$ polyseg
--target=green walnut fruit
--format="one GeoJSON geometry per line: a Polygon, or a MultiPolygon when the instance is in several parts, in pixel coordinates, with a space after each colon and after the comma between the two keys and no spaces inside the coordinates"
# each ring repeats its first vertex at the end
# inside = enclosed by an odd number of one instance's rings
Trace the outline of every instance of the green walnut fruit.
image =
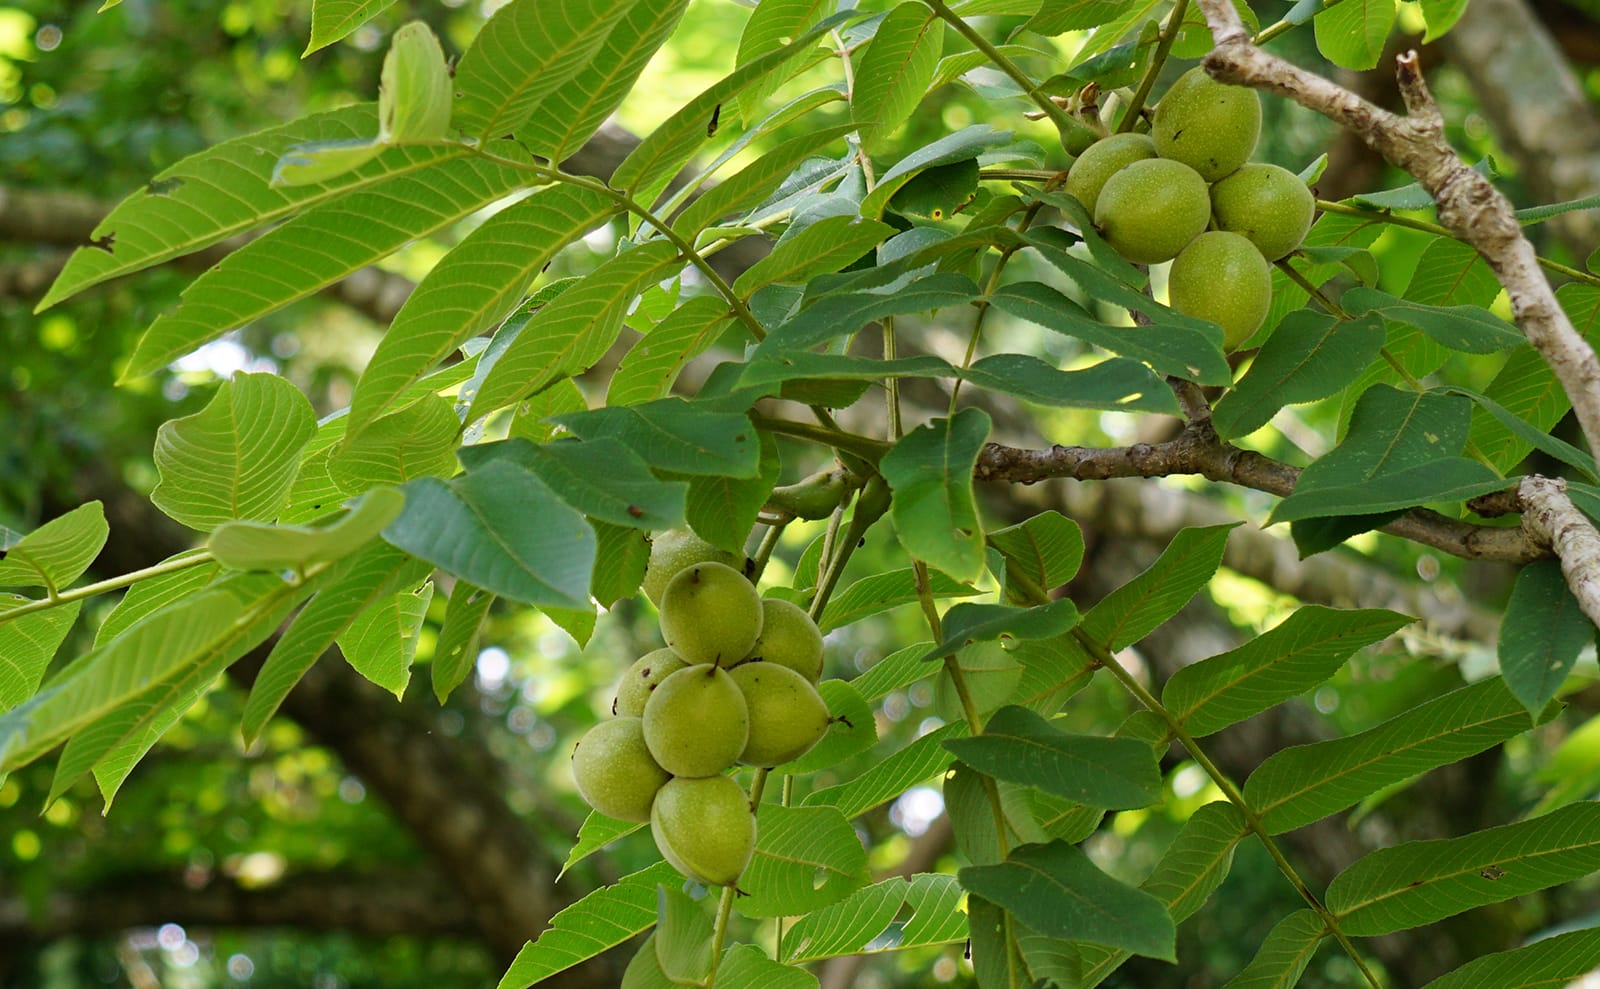
{"type": "Polygon", "coordinates": [[[664,679],[650,695],[642,716],[643,737],[650,754],[662,768],[677,777],[707,777],[719,774],[739,760],[748,740],[751,719],[743,693],[728,672],[712,664],[682,668],[664,679]]]}
{"type": "Polygon", "coordinates": [[[827,732],[831,720],[826,704],[817,690],[806,677],[790,668],[768,662],[749,662],[731,670],[730,675],[743,694],[750,714],[749,736],[739,761],[756,767],[773,767],[797,758],[809,751],[827,732]]]}
{"type": "Polygon", "coordinates": [[[656,533],[651,540],[650,557],[641,586],[648,599],[659,607],[662,592],[673,577],[686,567],[705,562],[718,562],[742,571],[746,558],[713,545],[687,529],[674,529],[656,533]]]}
{"type": "Polygon", "coordinates": [[[1215,322],[1224,329],[1226,350],[1236,349],[1254,334],[1265,320],[1271,301],[1271,267],[1251,242],[1242,235],[1223,231],[1210,231],[1199,236],[1174,259],[1169,275],[1168,294],[1171,307],[1188,315],[1215,322]]]}
{"type": "Polygon", "coordinates": [[[1259,95],[1252,89],[1218,82],[1198,67],[1183,74],[1168,90],[1155,110],[1151,132],[1159,156],[1186,163],[1210,183],[1230,174],[1248,160],[1255,148],[1261,129],[1262,113],[1259,95]]]}
{"type": "Polygon", "coordinates": [[[1128,260],[1145,265],[1171,260],[1209,224],[1211,207],[1206,183],[1192,168],[1178,161],[1156,158],[1135,161],[1111,176],[1102,187],[1096,203],[1095,223],[1108,243],[1128,260]]]}
{"type": "Polygon", "coordinates": [[[707,885],[734,885],[752,857],[756,838],[755,814],[745,792],[735,781],[723,775],[706,778],[674,778],[660,789],[650,812],[651,833],[663,857],[684,876],[707,885]]]}
{"type": "Polygon", "coordinates": [[[612,708],[613,715],[632,717],[641,717],[649,696],[666,677],[688,665],[668,647],[652,651],[634,662],[624,674],[619,682],[612,708]]]}
{"type": "Polygon", "coordinates": [[[1280,166],[1262,163],[1248,163],[1211,187],[1211,199],[1214,218],[1219,229],[1240,234],[1250,240],[1268,261],[1275,261],[1287,255],[1300,245],[1311,225],[1315,210],[1314,197],[1303,181],[1295,174],[1280,166]]]}
{"type": "Polygon", "coordinates": [[[642,720],[636,717],[619,717],[596,725],[581,738],[573,755],[573,773],[578,790],[591,807],[600,813],[619,820],[641,822],[650,820],[652,803],[661,787],[669,781],[669,775],[652,757],[645,742],[642,720]]]}
{"type": "Polygon", "coordinates": [[[761,633],[746,659],[792,668],[813,684],[820,680],[823,664],[823,637],[816,624],[805,610],[786,600],[765,597],[762,602],[763,618],[761,633]]]}
{"type": "Polygon", "coordinates": [[[680,571],[663,590],[659,604],[660,626],[667,645],[689,665],[708,663],[731,666],[749,654],[762,631],[763,613],[761,599],[755,587],[741,572],[721,563],[710,562],[693,565],[680,571]]]}
{"type": "Polygon", "coordinates": [[[1086,150],[1070,168],[1064,190],[1083,205],[1090,216],[1094,215],[1100,192],[1111,176],[1133,162],[1157,157],[1153,141],[1147,134],[1117,133],[1099,140],[1086,150]]]}

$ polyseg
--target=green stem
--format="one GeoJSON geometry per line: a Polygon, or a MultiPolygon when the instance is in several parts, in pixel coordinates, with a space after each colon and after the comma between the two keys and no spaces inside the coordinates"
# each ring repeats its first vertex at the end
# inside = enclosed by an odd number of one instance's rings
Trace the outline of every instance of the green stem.
{"type": "Polygon", "coordinates": [[[1039,90],[1038,86],[1008,57],[955,13],[941,0],[923,0],[930,8],[988,58],[995,67],[1011,78],[1057,127],[1064,140],[1070,135],[1075,135],[1084,140],[1091,140],[1099,136],[1088,126],[1072,117],[1057,103],[1039,90]]]}
{"type": "Polygon", "coordinates": [[[750,577],[752,581],[758,582],[768,563],[776,547],[789,520],[783,519],[769,527],[764,535],[753,560],[754,569],[750,577]]]}
{"type": "MultiPolygon", "coordinates": [[[[1258,46],[1262,45],[1293,28],[1299,25],[1285,19],[1279,21],[1258,33],[1252,40],[1252,44],[1258,46]]],[[[1326,10],[1339,4],[1344,0],[1322,0],[1322,9],[1326,10]]]]}
{"type": "Polygon", "coordinates": [[[875,465],[890,448],[888,443],[821,424],[804,423],[775,418],[758,413],[752,412],[751,417],[756,427],[775,433],[813,441],[854,454],[875,465]]]}
{"type": "Polygon", "coordinates": [[[709,971],[702,985],[709,989],[714,984],[722,953],[736,892],[734,885],[729,885],[722,888],[714,929],[709,971]]]}
{"type": "Polygon", "coordinates": [[[102,581],[58,592],[47,598],[30,601],[16,607],[0,610],[0,625],[19,617],[129,586],[143,580],[179,571],[212,561],[210,553],[204,550],[198,550],[192,555],[181,557],[102,581]]]}
{"type": "Polygon", "coordinates": [[[1130,132],[1136,126],[1144,105],[1171,51],[1187,10],[1188,0],[1178,0],[1174,7],[1166,28],[1159,41],[1151,63],[1146,70],[1117,129],[1118,134],[1130,132]]]}
{"type": "MultiPolygon", "coordinates": [[[[1316,200],[1316,209],[1322,212],[1364,218],[1368,220],[1461,240],[1453,231],[1437,223],[1398,215],[1386,210],[1372,210],[1334,201],[1316,200]]],[[[1595,275],[1539,255],[1537,259],[1540,266],[1553,273],[1592,285],[1600,287],[1600,276],[1595,275]]]]}
{"type": "Polygon", "coordinates": [[[531,172],[553,182],[588,189],[608,198],[656,230],[678,249],[683,256],[701,272],[713,287],[729,304],[735,315],[746,327],[752,337],[758,341],[765,339],[765,330],[746,303],[691,242],[678,233],[664,220],[627,194],[614,189],[601,180],[566,173],[553,166],[507,158],[479,148],[475,152],[478,156],[504,166],[531,172]]]}
{"type": "Polygon", "coordinates": [[[808,611],[814,621],[820,621],[828,600],[835,589],[852,554],[863,540],[868,529],[884,514],[888,506],[887,497],[875,496],[886,494],[887,488],[881,477],[875,476],[858,492],[850,523],[842,539],[835,539],[825,557],[826,566],[821,574],[808,611]]]}

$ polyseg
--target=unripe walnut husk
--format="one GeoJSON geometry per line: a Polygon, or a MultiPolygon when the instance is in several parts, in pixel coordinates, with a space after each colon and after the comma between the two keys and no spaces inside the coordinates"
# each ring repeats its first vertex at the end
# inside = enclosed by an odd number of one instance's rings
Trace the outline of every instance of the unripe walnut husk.
{"type": "Polygon", "coordinates": [[[688,665],[669,648],[661,648],[648,653],[634,662],[624,674],[619,682],[612,708],[612,715],[642,717],[644,709],[650,695],[667,676],[688,665]]]}
{"type": "Polygon", "coordinates": [[[745,661],[757,660],[791,668],[814,684],[820,679],[823,666],[823,637],[818,627],[805,610],[787,600],[765,597],[762,601],[763,618],[762,631],[745,661]]]}
{"type": "Polygon", "coordinates": [[[706,778],[673,778],[658,793],[650,816],[652,836],[663,857],[684,876],[707,885],[734,885],[752,858],[756,837],[756,818],[744,789],[725,775],[706,778]]]}
{"type": "Polygon", "coordinates": [[[707,777],[721,773],[737,761],[747,744],[750,725],[748,708],[741,690],[725,669],[704,664],[680,669],[661,682],[645,704],[642,721],[644,740],[653,759],[674,777],[707,777]]]}
{"type": "Polygon", "coordinates": [[[745,564],[744,556],[716,547],[688,529],[672,529],[656,533],[650,540],[650,558],[640,587],[652,603],[659,606],[662,592],[673,577],[686,567],[705,562],[718,562],[742,571],[745,564]]]}
{"type": "Polygon", "coordinates": [[[687,567],[674,576],[662,593],[660,604],[660,625],[666,644],[690,665],[706,663],[730,666],[747,656],[762,631],[763,615],[761,599],[753,584],[739,571],[720,563],[710,562],[687,567]]]}
{"type": "Polygon", "coordinates": [[[1219,324],[1224,330],[1224,348],[1231,351],[1245,343],[1263,324],[1271,305],[1271,268],[1258,250],[1242,235],[1221,231],[1210,231],[1199,236],[1174,260],[1169,275],[1168,293],[1170,305],[1177,311],[1219,324]]]}
{"type": "Polygon", "coordinates": [[[1300,246],[1311,225],[1315,211],[1315,199],[1305,184],[1297,175],[1277,165],[1261,163],[1249,163],[1211,186],[1211,199],[1214,218],[1219,229],[1240,234],[1250,240],[1269,262],[1286,256],[1300,246]]]}
{"type": "Polygon", "coordinates": [[[573,776],[580,793],[592,808],[604,815],[621,820],[640,822],[649,820],[652,803],[658,791],[669,780],[669,774],[652,758],[644,740],[642,721],[635,717],[620,717],[597,724],[582,737],[573,753],[573,776]]]}
{"type": "Polygon", "coordinates": [[[1261,130],[1262,112],[1259,95],[1252,89],[1218,82],[1197,66],[1180,76],[1167,91],[1156,108],[1152,123],[1152,135],[1157,152],[1163,157],[1188,164],[1208,182],[1214,182],[1232,173],[1249,159],[1255,148],[1261,130]]]}
{"type": "Polygon", "coordinates": [[[1211,207],[1206,183],[1190,166],[1174,161],[1158,158],[1135,161],[1110,177],[1099,193],[1094,221],[1107,242],[1127,259],[1135,263],[1154,264],[1173,259],[1196,235],[1204,231],[1210,220],[1211,207]]]}
{"type": "Polygon", "coordinates": [[[743,694],[750,713],[749,737],[740,758],[740,762],[759,767],[773,767],[800,757],[816,745],[828,731],[830,715],[824,700],[809,680],[791,668],[767,662],[750,662],[729,672],[743,694]]]}

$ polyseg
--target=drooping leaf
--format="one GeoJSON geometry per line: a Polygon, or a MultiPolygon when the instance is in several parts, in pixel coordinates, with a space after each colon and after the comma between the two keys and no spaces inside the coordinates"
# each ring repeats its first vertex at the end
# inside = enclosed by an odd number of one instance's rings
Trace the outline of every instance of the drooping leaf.
{"type": "Polygon", "coordinates": [[[813,912],[796,922],[784,938],[784,961],[790,965],[853,954],[868,954],[959,942],[967,936],[966,919],[957,907],[962,893],[954,876],[920,873],[908,879],[897,877],[863,888],[838,903],[813,912]],[[911,911],[903,923],[895,925],[894,920],[905,910],[911,911]]]}
{"type": "Polygon", "coordinates": [[[698,233],[721,217],[756,207],[776,192],[788,177],[807,160],[816,157],[831,143],[851,132],[851,125],[841,124],[812,131],[780,143],[747,166],[707,190],[687,206],[672,221],[672,229],[687,239],[694,239],[698,233]]]}
{"type": "Polygon", "coordinates": [[[248,570],[302,569],[311,564],[337,560],[359,549],[374,538],[401,513],[404,496],[393,488],[375,488],[365,494],[351,512],[333,524],[320,528],[268,524],[246,521],[225,522],[213,531],[206,546],[213,558],[229,569],[248,570]]]}
{"type": "Polygon", "coordinates": [[[941,718],[952,721],[964,718],[969,710],[978,717],[986,717],[1015,700],[1024,667],[1001,641],[978,641],[965,646],[944,659],[934,683],[934,709],[941,718]],[[957,690],[954,679],[958,672],[962,679],[966,693],[957,690]]]}
{"type": "Polygon", "coordinates": [[[742,272],[734,282],[734,291],[745,299],[764,285],[802,283],[814,275],[838,270],[861,257],[894,233],[894,228],[882,222],[851,215],[836,215],[822,218],[796,233],[783,237],[770,254],[742,272]]]}
{"type": "Polygon", "coordinates": [[[660,480],[631,448],[611,437],[603,436],[584,441],[556,441],[538,445],[518,439],[463,448],[460,456],[471,472],[494,462],[506,462],[533,474],[572,508],[611,525],[651,530],[675,528],[683,524],[686,487],[685,482],[660,480]]]}
{"type": "Polygon", "coordinates": [[[1224,989],[1292,989],[1297,983],[1328,932],[1321,916],[1309,909],[1301,909],[1290,914],[1274,926],[1249,964],[1224,985],[1224,989]]]}
{"type": "Polygon", "coordinates": [[[1492,353],[1524,345],[1527,341],[1517,329],[1479,305],[1429,305],[1398,298],[1381,290],[1359,286],[1346,291],[1339,304],[1355,315],[1375,311],[1391,320],[1415,327],[1450,349],[1477,354],[1492,353]]]}
{"type": "Polygon", "coordinates": [[[1535,718],[1557,693],[1584,646],[1595,641],[1595,628],[1569,589],[1559,560],[1541,560],[1525,565],[1518,574],[1504,612],[1498,646],[1500,670],[1510,690],[1535,718]]]}
{"type": "Polygon", "coordinates": [[[303,57],[345,38],[363,24],[392,5],[395,0],[313,0],[310,37],[303,57]]]}
{"type": "Polygon", "coordinates": [[[986,124],[973,124],[937,140],[908,154],[882,173],[873,189],[861,201],[859,215],[872,219],[880,219],[893,196],[916,175],[935,167],[978,158],[982,155],[1011,143],[1014,135],[1009,131],[998,131],[986,124]]]}
{"type": "Polygon", "coordinates": [[[548,161],[561,162],[579,148],[598,129],[634,87],[641,72],[675,28],[688,4],[687,0],[636,0],[615,24],[592,57],[579,65],[578,70],[566,83],[547,93],[516,132],[517,142],[548,161]]]}
{"type": "Polygon", "coordinates": [[[199,413],[165,423],[158,432],[153,456],[162,480],[151,493],[151,501],[170,517],[191,528],[207,532],[230,520],[271,521],[284,505],[299,466],[299,452],[315,431],[315,418],[308,400],[293,384],[275,374],[238,374],[222,384],[209,403],[199,413]]]}
{"type": "Polygon", "coordinates": [[[915,559],[922,560],[960,580],[974,580],[983,568],[983,535],[974,504],[972,471],[992,426],[986,412],[968,407],[949,419],[937,419],[908,433],[884,456],[880,467],[893,492],[891,512],[900,541],[915,559]]]}
{"type": "Polygon", "coordinates": [[[554,438],[560,430],[550,418],[567,413],[587,410],[589,405],[582,392],[570,378],[557,381],[544,391],[518,403],[511,416],[508,437],[542,444],[554,438]]]}
{"type": "Polygon", "coordinates": [[[1133,580],[1111,592],[1083,616],[1082,631],[1112,653],[1136,642],[1172,617],[1209,581],[1220,565],[1229,534],[1239,523],[1228,524],[1184,529],[1169,543],[1155,563],[1133,580]]]}
{"type": "Polygon", "coordinates": [[[1284,406],[1317,401],[1335,394],[1376,358],[1386,338],[1382,322],[1376,316],[1345,321],[1307,309],[1291,312],[1277,325],[1243,377],[1217,402],[1212,421],[1222,437],[1244,436],[1266,424],[1284,406]]]}
{"type": "MultiPolygon", "coordinates": [[[[834,0],[768,0],[756,6],[741,32],[734,64],[744,65],[783,47],[786,40],[801,36],[819,20],[832,13],[836,5],[834,0]]],[[[752,87],[729,103],[729,110],[735,110],[748,128],[761,117],[767,103],[792,73],[788,66],[776,66],[752,87]]]]}
{"type": "Polygon", "coordinates": [[[580,608],[588,606],[588,590],[595,553],[595,536],[581,514],[564,503],[542,480],[513,464],[497,460],[448,483],[425,477],[408,483],[404,513],[383,532],[386,541],[452,574],[505,598],[537,606],[580,608]]]}
{"type": "Polygon", "coordinates": [[[451,126],[468,136],[481,139],[515,132],[539,108],[542,100],[565,85],[596,56],[615,26],[632,6],[635,0],[574,0],[557,4],[532,0],[512,0],[497,10],[461,57],[454,73],[456,97],[451,126]]]}
{"type": "Polygon", "coordinates": [[[614,256],[533,313],[507,348],[498,356],[473,397],[469,422],[544,388],[558,378],[578,374],[600,360],[619,335],[627,309],[638,294],[663,276],[678,258],[677,248],[665,240],[651,242],[614,256]]]}
{"type": "Polygon", "coordinates": [[[329,476],[347,493],[354,494],[366,491],[376,485],[400,485],[418,476],[449,477],[457,471],[455,452],[463,429],[452,400],[439,395],[428,395],[419,401],[376,420],[358,436],[332,451],[328,461],[329,476]]]}
{"type": "Polygon", "coordinates": [[[451,592],[444,619],[439,631],[430,668],[432,687],[437,700],[443,704],[450,694],[466,677],[476,664],[482,624],[496,596],[463,580],[457,580],[451,592]]]}
{"type": "Polygon", "coordinates": [[[401,698],[410,679],[410,669],[415,656],[418,636],[434,591],[434,584],[430,580],[413,589],[402,590],[361,611],[338,638],[340,651],[353,668],[369,681],[401,698]]]}
{"type": "Polygon", "coordinates": [[[966,735],[966,725],[959,721],[935,729],[878,761],[848,782],[814,791],[803,800],[803,805],[834,807],[849,819],[897,797],[912,787],[942,775],[954,758],[942,745],[944,739],[966,735]]]}
{"type": "Polygon", "coordinates": [[[648,826],[645,822],[626,822],[610,818],[595,811],[591,811],[580,826],[576,842],[569,851],[561,871],[563,875],[573,865],[623,837],[648,826]]]}
{"type": "Polygon", "coordinates": [[[1427,28],[1423,41],[1428,44],[1444,34],[1455,24],[1467,6],[1467,0],[1421,0],[1419,6],[1427,28]]]}
{"type": "MultiPolygon", "coordinates": [[[[824,633],[849,625],[866,617],[918,601],[915,572],[911,567],[867,575],[831,597],[818,624],[824,633]]],[[[935,598],[968,596],[980,593],[977,588],[960,582],[937,570],[930,570],[928,576],[928,592],[935,598]]],[[[918,675],[926,675],[927,671],[922,669],[918,675]]]]}
{"type": "Polygon", "coordinates": [[[1015,703],[1048,717],[1060,711],[1065,702],[1085,686],[1097,668],[1097,663],[1077,639],[1069,633],[1018,643],[1011,649],[1012,656],[1022,665],[1022,675],[1016,687],[1015,703]]]}
{"type": "Polygon", "coordinates": [[[1600,868],[1600,803],[1588,801],[1567,806],[1540,817],[1479,831],[1463,837],[1409,842],[1371,852],[1344,870],[1328,887],[1325,903],[1338,917],[1341,929],[1354,936],[1373,936],[1428,924],[1484,904],[1495,903],[1585,877],[1600,868]]]}
{"type": "Polygon", "coordinates": [[[1026,577],[1034,586],[1047,591],[1069,581],[1077,572],[1085,550],[1081,530],[1075,521],[1053,510],[1048,510],[1033,516],[1022,523],[987,533],[987,543],[1004,557],[1008,580],[1013,576],[1026,577]]]}
{"type": "Polygon", "coordinates": [[[645,532],[633,527],[618,526],[591,518],[590,523],[596,532],[597,540],[596,563],[590,593],[603,607],[610,608],[620,599],[635,595],[639,590],[648,565],[650,543],[645,532]]]}
{"type": "Polygon", "coordinates": [[[674,983],[703,983],[709,974],[712,960],[713,923],[704,903],[692,900],[678,888],[662,885],[657,887],[657,928],[652,938],[654,951],[663,973],[674,983]]]}
{"type": "Polygon", "coordinates": [[[1200,323],[1151,326],[1117,326],[1100,322],[1063,294],[1040,282],[1021,282],[1002,286],[989,299],[996,308],[1013,316],[1126,357],[1145,362],[1160,373],[1183,377],[1204,384],[1222,384],[1232,380],[1222,355],[1220,330],[1200,323]]]}
{"type": "Polygon", "coordinates": [[[1372,69],[1376,66],[1396,16],[1395,0],[1348,0],[1319,12],[1314,19],[1316,45],[1323,55],[1340,67],[1362,71],[1372,69]]]}
{"type": "Polygon", "coordinates": [[[1518,450],[1536,449],[1574,468],[1592,481],[1600,481],[1600,469],[1592,455],[1520,418],[1487,396],[1465,388],[1449,386],[1441,390],[1447,393],[1465,396],[1475,402],[1473,429],[1482,435],[1482,424],[1477,417],[1480,412],[1487,413],[1502,430],[1516,439],[1518,450]]]}
{"type": "Polygon", "coordinates": [[[857,83],[852,93],[852,118],[860,133],[862,145],[870,154],[885,151],[890,135],[908,119],[928,90],[942,51],[944,24],[924,3],[906,2],[895,6],[879,25],[857,68],[857,83]]]}
{"type": "MultiPolygon", "coordinates": [[[[1449,692],[1372,728],[1348,737],[1290,747],[1270,755],[1250,776],[1244,788],[1245,798],[1256,809],[1269,833],[1277,834],[1294,829],[1344,809],[1379,789],[1485,750],[1529,729],[1528,713],[1498,676],[1449,692]]],[[[1548,720],[1556,712],[1548,707],[1535,721],[1548,720]]]]}
{"type": "Polygon", "coordinates": [[[493,215],[465,238],[421,281],[394,319],[357,383],[346,427],[349,439],[357,436],[394,403],[399,395],[463,342],[496,324],[514,308],[534,278],[561,248],[594,228],[619,208],[612,199],[592,189],[573,185],[556,185],[541,190],[493,215]]]}
{"type": "Polygon", "coordinates": [[[369,138],[377,132],[376,105],[364,104],[306,117],[281,126],[231,140],[191,156],[163,170],[143,188],[126,198],[92,230],[89,246],[78,247],[39,305],[40,311],[91,286],[184,255],[331,200],[348,191],[429,168],[442,161],[469,156],[466,148],[407,146],[386,150],[362,167],[320,184],[275,187],[269,183],[279,157],[298,144],[369,138]]]}
{"type": "Polygon", "coordinates": [[[1358,401],[1344,442],[1303,470],[1294,492],[1273,509],[1268,523],[1327,516],[1372,514],[1431,502],[1460,500],[1503,488],[1507,482],[1481,463],[1460,456],[1469,430],[1471,404],[1467,398],[1433,392],[1407,392],[1382,384],[1369,387],[1358,401]]]}
{"type": "Polygon", "coordinates": [[[942,623],[943,641],[919,657],[925,662],[951,655],[971,643],[997,639],[1020,641],[1048,639],[1070,631],[1079,621],[1079,614],[1073,601],[1066,597],[1040,605],[1022,608],[1000,605],[965,603],[954,605],[945,615],[942,623]]]}
{"type": "Polygon", "coordinates": [[[1596,957],[1600,957],[1600,929],[1590,928],[1553,935],[1512,950],[1485,955],[1468,962],[1457,969],[1426,984],[1422,989],[1477,989],[1492,985],[1498,989],[1556,989],[1577,984],[1594,970],[1596,957]]]}
{"type": "Polygon", "coordinates": [[[1309,604],[1298,609],[1280,624],[1237,648],[1180,669],[1169,678],[1162,692],[1162,703],[1184,723],[1191,736],[1202,737],[1250,717],[1326,682],[1357,651],[1383,639],[1416,619],[1383,609],[1339,610],[1309,604]]]}
{"type": "Polygon", "coordinates": [[[760,472],[753,478],[743,478],[703,475],[692,478],[689,482],[684,516],[692,529],[709,543],[742,555],[745,541],[756,524],[757,518],[779,480],[782,465],[776,440],[771,433],[763,432],[759,434],[760,472]]]}
{"type": "Polygon", "coordinates": [[[868,882],[865,849],[843,813],[828,806],[787,807],[765,802],[758,808],[756,853],[738,882],[741,889],[750,894],[735,901],[740,914],[751,918],[801,915],[836,902],[868,882]]]}
{"type": "Polygon", "coordinates": [[[1010,706],[999,709],[980,736],[946,741],[946,747],[974,769],[1000,779],[1036,787],[1083,804],[1110,809],[1130,809],[1148,806],[1160,799],[1161,774],[1150,746],[1135,740],[1063,732],[1038,715],[1022,707],[1010,706]]]}
{"type": "MultiPolygon", "coordinates": [[[[76,621],[82,602],[72,601],[47,610],[15,617],[0,624],[0,712],[8,711],[34,695],[53,657],[76,621]]],[[[17,596],[0,593],[0,612],[27,600],[17,596]]]]}
{"type": "Polygon", "coordinates": [[[1175,961],[1175,934],[1173,922],[1164,905],[1152,895],[1119,882],[1094,866],[1076,846],[1059,841],[1018,846],[1000,864],[961,868],[958,878],[966,890],[992,901],[1041,934],[1128,950],[1141,955],[1175,961]]]}
{"type": "Polygon", "coordinates": [[[966,305],[978,299],[983,293],[967,275],[954,272],[944,272],[913,278],[907,285],[894,285],[828,294],[773,329],[750,355],[750,363],[777,359],[784,355],[854,334],[870,323],[884,318],[966,305]]]}
{"type": "Polygon", "coordinates": [[[632,406],[608,407],[554,416],[553,420],[587,442],[609,437],[618,440],[656,468],[694,476],[754,477],[760,472],[760,445],[756,429],[743,413],[713,411],[674,397],[632,406]]]}
{"type": "Polygon", "coordinates": [[[522,948],[498,984],[498,989],[521,989],[575,966],[629,939],[654,925],[657,917],[657,886],[664,883],[675,884],[680,880],[671,865],[661,862],[627,876],[615,883],[598,889],[556,914],[545,931],[522,948]]]}
{"type": "Polygon", "coordinates": [[[760,948],[749,944],[740,944],[728,949],[718,969],[711,989],[744,989],[751,986],[760,986],[764,989],[818,989],[818,977],[805,970],[777,963],[768,958],[760,948]]]}
{"type": "Polygon", "coordinates": [[[0,587],[42,587],[53,593],[64,590],[83,574],[99,554],[110,533],[102,503],[97,500],[85,503],[13,541],[9,529],[0,535],[0,587]]]}
{"type": "Polygon", "coordinates": [[[728,328],[732,321],[725,301],[713,296],[698,296],[690,299],[659,322],[625,354],[612,376],[606,395],[606,405],[639,405],[665,397],[688,362],[709,348],[728,328]]]}
{"type": "Polygon", "coordinates": [[[381,70],[379,108],[379,139],[387,143],[425,143],[446,139],[451,117],[451,77],[442,47],[429,26],[421,21],[410,21],[395,32],[381,70]]]}
{"type": "Polygon", "coordinates": [[[775,74],[792,60],[812,51],[827,31],[853,16],[855,12],[845,11],[819,21],[784,45],[741,65],[703,91],[646,136],[615,170],[610,181],[613,188],[625,191],[641,203],[652,203],[677,172],[710,136],[708,125],[715,110],[749,87],[775,74]]]}

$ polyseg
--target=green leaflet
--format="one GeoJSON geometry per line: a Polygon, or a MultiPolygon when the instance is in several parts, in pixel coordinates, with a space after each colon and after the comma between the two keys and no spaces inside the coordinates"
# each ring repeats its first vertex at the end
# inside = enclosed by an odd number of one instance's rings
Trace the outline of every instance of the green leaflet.
{"type": "Polygon", "coordinates": [[[1324,902],[1338,916],[1341,929],[1354,936],[1371,936],[1421,926],[1484,904],[1494,903],[1584,877],[1600,868],[1600,803],[1585,801],[1556,810],[1544,816],[1488,829],[1458,838],[1411,842],[1371,852],[1339,874],[1329,886],[1324,902]]]}
{"type": "Polygon", "coordinates": [[[91,501],[76,508],[13,541],[9,530],[0,530],[0,587],[42,587],[53,593],[64,590],[86,571],[100,552],[110,532],[101,501],[91,501]]]}
{"type": "Polygon", "coordinates": [[[299,453],[316,429],[311,404],[293,384],[271,373],[239,374],[224,382],[204,409],[193,415],[165,423],[158,432],[153,456],[162,480],[151,493],[151,501],[170,517],[193,529],[207,532],[230,520],[268,521],[276,517],[287,499],[299,465],[299,453]]]}
{"type": "Polygon", "coordinates": [[[348,418],[346,442],[358,436],[409,387],[467,339],[489,328],[512,311],[541,269],[565,246],[594,228],[619,209],[610,195],[578,184],[547,187],[493,215],[458,244],[427,275],[403,305],[357,383],[348,418]]]}
{"type": "Polygon", "coordinates": [[[409,146],[384,150],[364,166],[321,183],[293,186],[272,186],[271,177],[280,158],[296,145],[368,138],[378,131],[376,106],[364,104],[303,118],[288,124],[231,140],[184,159],[159,173],[147,186],[123,200],[92,232],[92,245],[78,248],[36,309],[40,311],[91,286],[190,253],[227,238],[279,220],[358,188],[425,169],[442,161],[467,156],[467,149],[447,146],[409,146]]]}
{"type": "MultiPolygon", "coordinates": [[[[1243,790],[1247,801],[1256,809],[1269,833],[1277,834],[1303,826],[1350,806],[1379,789],[1488,749],[1530,728],[1527,711],[1497,676],[1447,693],[1357,735],[1283,749],[1269,757],[1251,774],[1243,790]]],[[[1548,720],[1556,711],[1548,707],[1536,721],[1548,720]]]]}
{"type": "Polygon", "coordinates": [[[868,152],[879,153],[887,147],[889,136],[908,119],[927,92],[942,52],[944,24],[924,3],[906,2],[895,6],[879,25],[862,58],[852,99],[852,116],[863,146],[868,152]]]}
{"type": "Polygon", "coordinates": [[[491,138],[514,132],[540,108],[541,100],[568,84],[591,61],[608,38],[613,26],[627,14],[636,0],[565,0],[559,4],[538,0],[511,0],[496,11],[461,57],[454,73],[455,102],[451,126],[470,137],[491,138]]]}
{"type": "MultiPolygon", "coordinates": [[[[364,267],[376,263],[413,240],[424,238],[509,194],[529,180],[526,172],[477,158],[457,157],[444,159],[311,208],[235,250],[185,287],[179,308],[156,319],[144,332],[119,380],[126,381],[149,374],[227,332],[321,290],[364,267]]],[[[518,155],[515,149],[503,148],[497,154],[518,155]]]]}

